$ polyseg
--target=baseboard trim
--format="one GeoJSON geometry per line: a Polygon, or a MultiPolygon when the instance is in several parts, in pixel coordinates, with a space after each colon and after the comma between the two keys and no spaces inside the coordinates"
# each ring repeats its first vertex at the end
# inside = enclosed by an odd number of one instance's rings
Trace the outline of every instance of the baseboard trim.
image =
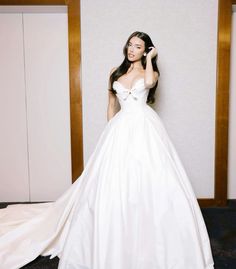
{"type": "Polygon", "coordinates": [[[217,206],[217,204],[214,198],[201,198],[197,199],[200,206],[201,207],[210,207],[217,206]]]}
{"type": "MultiPolygon", "coordinates": [[[[198,198],[197,200],[201,208],[202,207],[225,207],[230,206],[236,208],[236,199],[227,199],[227,203],[225,205],[221,204],[218,203],[216,199],[212,198],[198,198]]],[[[7,205],[16,204],[23,204],[40,203],[48,203],[44,201],[40,202],[31,202],[27,201],[25,202],[0,202],[0,208],[3,208],[7,206],[7,205]]],[[[52,202],[51,200],[50,202],[52,202]]]]}
{"type": "Polygon", "coordinates": [[[223,202],[219,200],[219,202],[217,199],[211,198],[201,198],[197,199],[200,206],[201,207],[219,207],[217,208],[223,207],[227,207],[229,206],[236,207],[236,199],[227,199],[226,203],[223,202]]]}

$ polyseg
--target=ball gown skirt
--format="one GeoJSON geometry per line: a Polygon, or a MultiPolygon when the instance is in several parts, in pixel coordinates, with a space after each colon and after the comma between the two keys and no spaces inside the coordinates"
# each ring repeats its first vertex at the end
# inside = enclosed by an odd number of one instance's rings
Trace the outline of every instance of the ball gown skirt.
{"type": "Polygon", "coordinates": [[[60,258],[58,269],[213,269],[214,265],[208,233],[196,198],[189,180],[178,156],[158,115],[146,102],[149,89],[145,87],[144,78],[137,80],[131,89],[127,89],[117,80],[112,86],[116,89],[121,108],[106,125],[81,175],[61,197],[54,202],[49,203],[12,205],[0,211],[0,269],[16,269],[28,263],[40,255],[60,258]]]}

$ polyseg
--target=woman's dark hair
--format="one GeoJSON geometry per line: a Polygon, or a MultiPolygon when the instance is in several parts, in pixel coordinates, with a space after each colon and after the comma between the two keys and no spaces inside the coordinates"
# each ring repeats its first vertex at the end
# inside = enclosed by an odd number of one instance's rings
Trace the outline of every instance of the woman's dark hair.
{"type": "MultiPolygon", "coordinates": [[[[127,56],[127,52],[130,39],[135,36],[143,40],[145,44],[145,52],[148,53],[149,51],[149,47],[154,46],[151,39],[147,34],[143,32],[136,31],[130,35],[123,49],[123,53],[125,57],[123,61],[119,67],[111,74],[110,79],[111,90],[113,94],[117,94],[116,93],[112,86],[114,81],[115,81],[120,77],[127,72],[132,62],[128,60],[127,56]]],[[[156,89],[158,84],[158,80],[153,88],[150,88],[146,103],[151,103],[151,104],[155,102],[155,97],[154,97],[156,89]]],[[[152,62],[153,70],[158,72],[158,76],[160,75],[159,68],[158,70],[157,63],[157,56],[156,56],[152,58],[152,62]]],[[[144,55],[141,59],[141,62],[144,69],[146,69],[146,58],[144,55]]]]}

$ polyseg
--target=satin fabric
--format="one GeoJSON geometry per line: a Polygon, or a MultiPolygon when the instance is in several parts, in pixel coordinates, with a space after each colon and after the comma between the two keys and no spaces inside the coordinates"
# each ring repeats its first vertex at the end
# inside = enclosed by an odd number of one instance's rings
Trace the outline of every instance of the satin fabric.
{"type": "Polygon", "coordinates": [[[126,89],[120,82],[115,81],[113,85],[122,108],[106,125],[91,156],[78,180],[55,202],[30,205],[16,205],[0,210],[0,269],[17,269],[34,259],[39,255],[60,256],[59,269],[213,269],[214,265],[208,233],[194,192],[181,162],[158,115],[146,102],[149,89],[145,87],[145,82],[142,77],[136,81],[131,89],[126,89]]]}

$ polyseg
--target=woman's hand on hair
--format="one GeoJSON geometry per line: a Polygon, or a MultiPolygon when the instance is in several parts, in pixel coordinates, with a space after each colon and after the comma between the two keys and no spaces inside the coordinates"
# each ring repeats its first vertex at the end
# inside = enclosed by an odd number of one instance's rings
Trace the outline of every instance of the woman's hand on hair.
{"type": "Polygon", "coordinates": [[[150,57],[151,59],[155,57],[156,55],[157,57],[157,49],[154,47],[149,47],[149,49],[152,49],[146,54],[148,55],[145,57],[150,57]]]}

